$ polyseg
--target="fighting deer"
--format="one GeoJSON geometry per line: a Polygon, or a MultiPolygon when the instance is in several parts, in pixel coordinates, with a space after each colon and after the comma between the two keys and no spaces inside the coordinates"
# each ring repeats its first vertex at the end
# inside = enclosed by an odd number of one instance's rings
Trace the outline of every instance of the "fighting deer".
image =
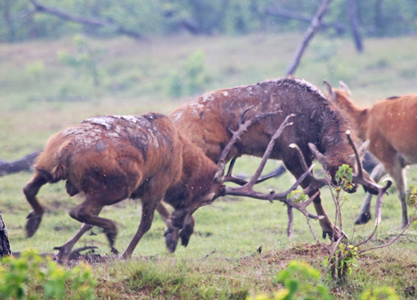
{"type": "MultiPolygon", "coordinates": [[[[329,83],[325,82],[325,86],[331,100],[336,104],[341,107],[344,112],[350,116],[356,128],[358,136],[363,141],[370,140],[369,150],[381,163],[371,172],[371,176],[377,183],[387,172],[393,179],[401,202],[402,212],[402,226],[405,227],[408,223],[407,205],[405,200],[406,194],[406,180],[404,172],[404,168],[408,165],[417,164],[417,143],[416,138],[417,130],[417,95],[407,95],[399,97],[392,97],[378,102],[369,107],[359,107],[351,100],[351,93],[346,84],[340,81],[340,89],[333,89],[329,83]]],[[[368,194],[357,218],[355,224],[365,224],[371,219],[370,206],[372,195],[368,194]]]]}
{"type": "MultiPolygon", "coordinates": [[[[179,130],[196,145],[212,160],[217,163],[221,152],[232,137],[232,133],[238,126],[239,115],[250,107],[248,118],[257,114],[274,111],[283,111],[273,117],[264,118],[249,128],[246,134],[234,144],[225,160],[226,162],[242,155],[262,156],[278,125],[282,123],[286,115],[295,114],[292,121],[294,125],[288,128],[277,140],[275,145],[270,154],[270,158],[282,160],[285,166],[298,180],[305,171],[297,150],[289,145],[297,145],[305,158],[307,167],[310,167],[315,156],[333,178],[339,166],[346,164],[357,170],[352,149],[345,133],[349,128],[349,122],[337,108],[317,88],[303,80],[295,78],[284,78],[262,82],[257,84],[213,91],[199,97],[196,101],[183,105],[169,115],[179,130]]],[[[320,222],[323,232],[323,237],[339,238],[342,234],[330,221],[322,205],[320,197],[318,194],[313,201],[316,212],[320,217],[320,222]]],[[[324,183],[308,175],[300,184],[309,196],[317,194],[324,183]]],[[[378,193],[379,189],[374,183],[370,181],[367,173],[358,172],[358,176],[354,176],[354,192],[357,184],[361,184],[374,194],[378,193]]],[[[357,138],[351,136],[355,142],[357,138]]]]}
{"type": "MultiPolygon", "coordinates": [[[[167,117],[157,114],[148,114],[141,116],[104,116],[88,119],[79,124],[65,129],[50,138],[44,150],[35,161],[35,177],[24,187],[24,193],[33,210],[29,215],[26,227],[27,236],[31,237],[36,231],[41,221],[44,209],[35,196],[43,184],[66,180],[66,191],[71,197],[81,192],[85,193],[85,201],[70,211],[71,217],[83,223],[76,235],[59,248],[57,259],[61,262],[67,260],[73,246],[82,235],[94,225],[103,228],[113,253],[118,253],[114,246],[117,230],[114,222],[98,216],[104,206],[114,204],[127,198],[142,198],[142,217],[137,231],[129,245],[122,255],[122,258],[130,257],[139,240],[150,228],[155,210],[167,193],[174,193],[177,187],[185,184],[182,180],[184,153],[198,156],[199,152],[193,153],[194,146],[190,151],[190,144],[185,142],[167,117]]],[[[218,187],[213,185],[202,190],[197,201],[209,199],[219,192],[214,189],[218,187]]],[[[200,154],[201,172],[199,180],[204,180],[201,174],[205,176],[204,168],[208,165],[208,172],[216,166],[200,154]]]]}
{"type": "MultiPolygon", "coordinates": [[[[182,136],[167,117],[152,113],[141,116],[101,116],[88,119],[77,125],[69,127],[52,136],[47,143],[44,150],[36,160],[34,177],[24,188],[24,193],[33,210],[28,216],[26,231],[28,237],[33,236],[39,227],[45,209],[39,202],[36,196],[40,188],[45,184],[66,180],[66,190],[70,197],[83,192],[86,200],[70,211],[70,216],[83,224],[77,233],[63,245],[57,248],[59,252],[56,257],[59,262],[67,261],[73,247],[83,234],[95,226],[101,227],[105,233],[113,253],[118,252],[114,246],[117,231],[115,223],[111,220],[99,217],[100,212],[104,206],[114,204],[127,198],[142,198],[142,217],[136,233],[121,258],[127,258],[131,256],[136,246],[144,234],[151,228],[155,208],[167,218],[166,243],[169,251],[173,252],[180,237],[185,247],[193,231],[194,221],[192,214],[201,206],[211,204],[217,197],[229,194],[223,182],[230,181],[240,184],[247,184],[241,179],[235,178],[230,172],[223,177],[223,170],[203,154],[202,150],[182,136]],[[170,204],[175,209],[170,217],[160,203],[161,199],[170,204]]],[[[241,122],[233,140],[237,140],[251,124],[272,114],[260,114],[245,122],[241,122]]],[[[272,200],[281,199],[286,201],[286,195],[276,194],[272,200]]],[[[280,126],[281,131],[288,126],[288,122],[280,126]]]]}

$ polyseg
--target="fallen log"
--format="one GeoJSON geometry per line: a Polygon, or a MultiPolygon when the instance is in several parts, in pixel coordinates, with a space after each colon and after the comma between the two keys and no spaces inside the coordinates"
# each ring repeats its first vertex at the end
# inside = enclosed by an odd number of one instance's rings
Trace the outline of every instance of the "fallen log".
{"type": "Polygon", "coordinates": [[[1,160],[0,163],[0,176],[2,176],[6,175],[23,171],[32,171],[32,168],[34,161],[40,152],[41,151],[38,151],[31,153],[20,159],[12,162],[8,162],[1,160]]]}

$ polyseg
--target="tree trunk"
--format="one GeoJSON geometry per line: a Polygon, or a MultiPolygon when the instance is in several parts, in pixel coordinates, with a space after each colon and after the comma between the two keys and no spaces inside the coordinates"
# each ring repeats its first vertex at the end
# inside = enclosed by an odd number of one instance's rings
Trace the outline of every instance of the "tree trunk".
{"type": "Polygon", "coordinates": [[[26,156],[21,159],[11,162],[0,161],[0,176],[2,176],[6,175],[23,171],[30,171],[34,162],[34,161],[40,152],[38,151],[30,154],[26,156]]]}
{"type": "Polygon", "coordinates": [[[357,52],[360,53],[363,51],[363,46],[362,39],[359,28],[358,13],[357,5],[356,0],[347,0],[348,12],[350,23],[352,35],[355,45],[357,52]]]}
{"type": "Polygon", "coordinates": [[[323,1],[318,9],[311,22],[309,27],[305,33],[302,41],[297,50],[295,55],[286,72],[286,76],[293,75],[299,64],[302,56],[310,41],[321,26],[323,17],[327,10],[330,4],[331,0],[323,0],[323,1]]]}
{"type": "Polygon", "coordinates": [[[382,32],[383,17],[382,16],[382,0],[377,0],[375,4],[375,9],[374,28],[374,34],[378,36],[380,36],[382,32]]]}
{"type": "Polygon", "coordinates": [[[5,223],[4,223],[0,212],[0,257],[11,255],[10,243],[9,242],[7,229],[5,223]]]}

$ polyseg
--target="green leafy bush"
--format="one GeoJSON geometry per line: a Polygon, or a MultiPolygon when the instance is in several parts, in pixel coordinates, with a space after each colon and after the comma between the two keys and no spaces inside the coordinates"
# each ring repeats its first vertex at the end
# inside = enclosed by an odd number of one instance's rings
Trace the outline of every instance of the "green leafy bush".
{"type": "Polygon", "coordinates": [[[197,94],[203,91],[206,85],[209,81],[209,77],[206,66],[205,59],[205,53],[200,50],[191,54],[184,63],[180,70],[178,70],[172,73],[168,81],[168,95],[174,97],[178,97],[197,94]]]}
{"type": "Polygon", "coordinates": [[[304,299],[333,299],[333,297],[325,286],[320,284],[320,272],[305,262],[297,261],[291,261],[286,268],[278,273],[275,281],[283,285],[283,287],[276,292],[272,298],[266,295],[259,295],[255,297],[255,300],[281,300],[304,299]]]}
{"type": "Polygon", "coordinates": [[[23,251],[20,257],[16,258],[12,257],[4,257],[0,266],[0,299],[70,299],[95,299],[95,289],[96,283],[92,277],[90,269],[87,264],[81,264],[71,269],[66,269],[64,266],[58,265],[50,259],[44,259],[32,250],[23,251]]]}

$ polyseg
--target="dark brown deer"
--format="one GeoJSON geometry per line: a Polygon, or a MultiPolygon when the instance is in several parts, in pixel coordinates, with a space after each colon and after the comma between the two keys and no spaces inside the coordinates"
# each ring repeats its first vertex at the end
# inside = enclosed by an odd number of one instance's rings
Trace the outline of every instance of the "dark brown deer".
{"type": "MultiPolygon", "coordinates": [[[[407,205],[405,200],[406,194],[406,178],[404,172],[404,167],[417,163],[417,95],[407,95],[399,97],[393,97],[380,101],[369,107],[359,107],[352,100],[349,88],[342,82],[340,84],[340,89],[334,89],[325,81],[325,86],[331,100],[339,106],[351,117],[357,130],[358,136],[363,141],[370,140],[369,151],[382,163],[375,168],[371,175],[377,182],[387,173],[393,178],[401,202],[402,210],[402,226],[405,227],[408,223],[407,205]]],[[[370,206],[372,195],[368,195],[356,220],[356,224],[365,224],[371,219],[370,206]]]]}
{"type": "MultiPolygon", "coordinates": [[[[40,224],[44,209],[35,196],[45,183],[54,183],[61,180],[66,180],[66,190],[70,196],[83,192],[85,196],[85,201],[70,211],[70,216],[84,224],[74,236],[58,249],[57,261],[62,262],[68,260],[72,248],[82,235],[94,226],[103,228],[113,253],[118,253],[114,246],[117,230],[114,222],[98,216],[104,206],[114,204],[127,198],[142,198],[142,216],[139,227],[134,237],[121,257],[126,258],[130,257],[142,236],[151,228],[155,208],[164,217],[167,224],[166,239],[168,250],[173,253],[180,237],[186,247],[193,231],[194,221],[192,214],[201,206],[210,204],[218,197],[226,194],[225,181],[233,181],[244,185],[244,180],[234,178],[230,173],[220,179],[214,175],[219,172],[217,165],[206,156],[201,149],[182,136],[167,117],[157,114],[149,114],[141,116],[104,116],[88,119],[81,123],[63,130],[52,136],[35,163],[35,176],[24,188],[24,193],[33,210],[29,215],[26,227],[27,237],[33,236],[40,224]],[[161,199],[175,208],[171,216],[161,204],[161,199]]],[[[251,124],[271,114],[261,114],[240,125],[234,140],[244,133],[251,124]]]]}
{"type": "MultiPolygon", "coordinates": [[[[221,152],[232,137],[232,131],[238,127],[238,121],[242,113],[249,108],[248,118],[261,113],[276,111],[283,112],[270,117],[264,118],[249,128],[247,133],[236,142],[225,160],[226,161],[244,154],[249,155],[262,156],[277,127],[281,124],[287,115],[296,114],[291,121],[295,124],[288,128],[278,139],[270,155],[274,159],[282,160],[287,168],[296,178],[300,178],[305,171],[299,158],[297,151],[288,145],[294,144],[298,146],[306,160],[307,167],[311,165],[315,155],[333,177],[341,164],[346,164],[357,170],[352,149],[345,134],[349,127],[349,122],[337,108],[316,88],[305,81],[293,77],[262,82],[257,84],[213,91],[199,97],[197,101],[186,104],[176,110],[169,115],[179,130],[196,145],[201,148],[210,159],[217,163],[221,152]]],[[[322,205],[320,196],[314,198],[314,207],[319,216],[324,238],[327,235],[336,239],[341,235],[337,228],[330,221],[322,205]]],[[[316,194],[324,183],[309,176],[302,181],[301,185],[310,196],[316,194]]],[[[355,183],[361,183],[372,192],[377,193],[378,189],[375,185],[367,180],[367,172],[365,178],[355,177],[355,183]]]]}

